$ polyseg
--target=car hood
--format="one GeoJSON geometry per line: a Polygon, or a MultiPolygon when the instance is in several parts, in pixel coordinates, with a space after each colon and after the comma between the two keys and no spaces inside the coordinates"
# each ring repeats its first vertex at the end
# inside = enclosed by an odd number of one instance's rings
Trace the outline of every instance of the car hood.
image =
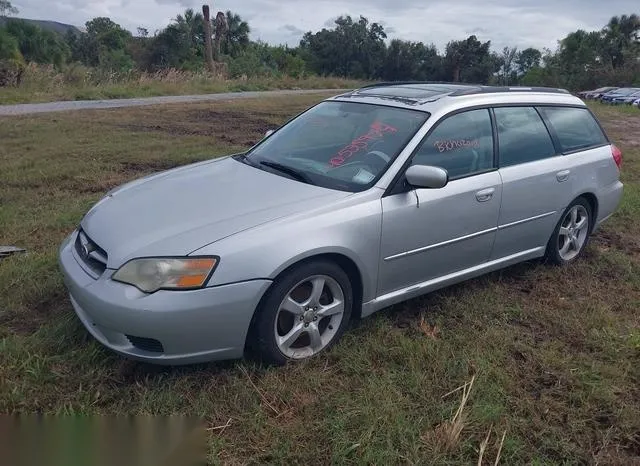
{"type": "Polygon", "coordinates": [[[107,268],[115,269],[134,257],[186,255],[204,246],[239,232],[288,215],[322,206],[350,195],[351,193],[332,190],[303,183],[249,166],[230,157],[185,166],[128,183],[110,192],[90,210],[82,220],[81,225],[86,234],[108,254],[107,268]]]}

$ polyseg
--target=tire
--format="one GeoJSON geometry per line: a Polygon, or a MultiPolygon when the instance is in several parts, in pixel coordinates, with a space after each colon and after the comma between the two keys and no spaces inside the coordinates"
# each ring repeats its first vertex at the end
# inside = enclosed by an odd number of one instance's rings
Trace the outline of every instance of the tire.
{"type": "Polygon", "coordinates": [[[247,347],[251,356],[269,364],[283,365],[291,361],[307,359],[333,346],[341,337],[349,323],[353,306],[353,292],[349,278],[342,268],[328,260],[314,260],[294,267],[278,277],[261,302],[251,325],[247,342],[247,347]]]}
{"type": "Polygon", "coordinates": [[[557,265],[563,266],[573,262],[581,256],[588,242],[593,224],[592,209],[590,203],[583,197],[579,197],[572,202],[563,213],[547,245],[545,257],[548,262],[557,265]]]}

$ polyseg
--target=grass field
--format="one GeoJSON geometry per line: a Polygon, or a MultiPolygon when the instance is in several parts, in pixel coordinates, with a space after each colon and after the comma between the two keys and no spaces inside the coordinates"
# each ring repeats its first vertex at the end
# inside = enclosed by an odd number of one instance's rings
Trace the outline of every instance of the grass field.
{"type": "Polygon", "coordinates": [[[78,223],[84,212],[110,188],[146,173],[234,151],[257,141],[264,131],[319,99],[318,95],[220,103],[93,111],[0,119],[0,243],[26,247],[29,253],[0,261],[0,412],[91,414],[190,414],[202,416],[210,427],[228,426],[210,431],[210,460],[215,463],[476,464],[484,441],[483,464],[492,464],[500,448],[501,464],[639,464],[640,455],[640,114],[624,113],[615,108],[594,106],[609,134],[624,152],[625,197],[619,211],[592,239],[583,259],[568,268],[556,268],[532,261],[382,311],[353,328],[333,350],[308,362],[275,369],[240,361],[180,368],[163,368],[121,360],[92,340],[75,318],[57,270],[56,251],[61,241],[78,223]],[[456,416],[464,390],[452,391],[472,381],[463,411],[456,416]]]}
{"type": "Polygon", "coordinates": [[[213,93],[286,89],[350,89],[364,85],[363,81],[339,78],[310,76],[302,78],[282,77],[257,77],[245,79],[225,79],[212,77],[204,73],[194,73],[171,70],[165,74],[142,74],[137,77],[122,78],[103,75],[100,80],[87,78],[85,70],[81,76],[68,76],[43,66],[29,66],[20,87],[0,87],[0,104],[14,104],[59,101],[91,100],[178,95],[192,95],[213,93]]]}

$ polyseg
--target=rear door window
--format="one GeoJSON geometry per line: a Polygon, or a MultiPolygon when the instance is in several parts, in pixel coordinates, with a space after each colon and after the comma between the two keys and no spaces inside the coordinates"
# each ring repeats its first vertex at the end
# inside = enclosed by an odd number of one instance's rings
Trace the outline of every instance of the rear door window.
{"type": "Polygon", "coordinates": [[[543,121],[534,107],[501,107],[494,109],[498,135],[500,168],[545,159],[556,155],[556,150],[550,135],[543,121]]]}
{"type": "Polygon", "coordinates": [[[557,107],[541,107],[538,109],[543,113],[560,144],[563,153],[607,144],[607,140],[600,127],[591,113],[585,108],[557,107]]]}

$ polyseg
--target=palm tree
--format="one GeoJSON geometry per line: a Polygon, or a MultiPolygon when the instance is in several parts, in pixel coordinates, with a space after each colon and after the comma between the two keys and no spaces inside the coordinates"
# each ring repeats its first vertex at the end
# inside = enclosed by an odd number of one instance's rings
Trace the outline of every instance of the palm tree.
{"type": "Polygon", "coordinates": [[[201,13],[197,13],[192,9],[190,8],[185,11],[184,16],[179,14],[175,19],[175,24],[174,25],[180,32],[191,48],[195,50],[200,51],[204,43],[204,38],[203,17],[201,13]]]}
{"type": "Polygon", "coordinates": [[[223,53],[235,57],[239,55],[249,44],[249,37],[250,29],[249,24],[245,21],[237,14],[235,14],[230,11],[226,11],[227,31],[226,37],[222,45],[223,53]]]}
{"type": "Polygon", "coordinates": [[[180,13],[167,28],[159,34],[155,41],[158,46],[158,56],[156,59],[162,66],[189,67],[196,67],[201,61],[204,54],[204,27],[201,13],[197,13],[192,9],[187,9],[182,16],[180,13]]]}
{"type": "Polygon", "coordinates": [[[639,38],[640,32],[640,17],[635,14],[629,15],[613,16],[603,30],[603,37],[605,53],[609,56],[610,62],[613,68],[617,68],[623,66],[625,61],[625,53],[633,52],[640,47],[640,42],[639,38]]]}

